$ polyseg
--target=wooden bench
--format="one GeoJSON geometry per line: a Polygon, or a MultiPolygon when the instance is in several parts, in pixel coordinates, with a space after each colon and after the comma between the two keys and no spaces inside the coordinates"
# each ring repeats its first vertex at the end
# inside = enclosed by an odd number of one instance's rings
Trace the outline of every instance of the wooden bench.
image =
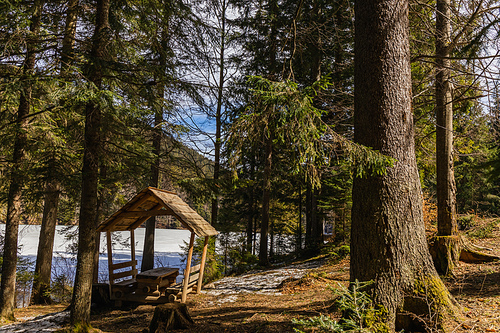
{"type": "Polygon", "coordinates": [[[169,294],[169,301],[174,302],[177,298],[177,297],[181,296],[185,289],[186,294],[193,293],[198,293],[200,284],[199,285],[200,271],[201,265],[191,266],[188,273],[188,269],[184,270],[184,275],[183,280],[179,283],[170,286],[166,288],[165,293],[169,294]]]}
{"type": "Polygon", "coordinates": [[[109,272],[110,294],[112,299],[120,299],[125,294],[132,293],[137,287],[136,276],[138,272],[136,268],[137,262],[136,260],[130,260],[132,261],[123,262],[115,264],[111,264],[109,268],[109,272]],[[123,271],[115,272],[118,270],[122,270],[123,271]]]}

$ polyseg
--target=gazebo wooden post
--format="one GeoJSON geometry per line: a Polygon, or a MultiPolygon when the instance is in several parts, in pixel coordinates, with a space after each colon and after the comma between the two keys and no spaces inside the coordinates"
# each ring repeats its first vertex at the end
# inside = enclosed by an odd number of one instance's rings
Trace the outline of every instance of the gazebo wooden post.
{"type": "Polygon", "coordinates": [[[197,284],[196,293],[198,293],[201,291],[203,279],[204,272],[208,245],[209,236],[205,236],[203,252],[202,251],[202,256],[200,265],[200,269],[198,282],[197,284]]]}
{"type": "Polygon", "coordinates": [[[192,230],[190,239],[188,255],[185,272],[183,281],[184,281],[181,299],[181,302],[184,303],[186,302],[188,285],[189,285],[189,278],[191,266],[193,251],[195,234],[192,230]]]}
{"type": "MultiPolygon", "coordinates": [[[[130,232],[131,250],[131,261],[134,262],[136,258],[135,257],[135,238],[134,229],[131,229],[130,232]]],[[[132,265],[132,270],[136,268],[135,265],[132,265]]],[[[131,277],[135,278],[136,276],[135,274],[131,277]]]]}
{"type": "Polygon", "coordinates": [[[107,242],[108,262],[108,273],[109,285],[110,297],[112,297],[112,281],[111,277],[112,273],[112,246],[111,233],[110,231],[106,231],[107,242]]]}

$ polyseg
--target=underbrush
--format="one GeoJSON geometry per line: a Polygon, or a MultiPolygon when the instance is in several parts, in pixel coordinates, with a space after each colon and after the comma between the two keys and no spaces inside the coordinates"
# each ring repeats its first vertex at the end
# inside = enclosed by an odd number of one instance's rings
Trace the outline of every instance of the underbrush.
{"type": "Polygon", "coordinates": [[[350,289],[340,284],[337,289],[331,288],[336,298],[335,308],[342,313],[342,318],[338,321],[333,319],[329,316],[324,314],[317,316],[299,320],[293,319],[292,322],[299,327],[294,329],[296,333],[315,332],[336,333],[349,332],[388,332],[389,330],[384,321],[386,311],[382,308],[376,308],[368,294],[364,291],[372,282],[361,283],[357,281],[351,285],[350,289]]]}
{"type": "Polygon", "coordinates": [[[468,237],[477,238],[483,239],[486,238],[491,238],[493,234],[493,232],[497,226],[499,222],[497,219],[493,219],[495,220],[490,221],[483,225],[479,225],[474,227],[471,227],[467,232],[468,237]]]}

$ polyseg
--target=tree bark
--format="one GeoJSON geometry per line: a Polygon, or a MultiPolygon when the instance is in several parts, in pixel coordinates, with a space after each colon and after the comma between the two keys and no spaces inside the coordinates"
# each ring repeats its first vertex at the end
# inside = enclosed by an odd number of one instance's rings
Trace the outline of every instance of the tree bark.
{"type": "MultiPolygon", "coordinates": [[[[155,187],[159,187],[160,167],[161,143],[162,136],[160,127],[163,121],[163,108],[155,113],[155,123],[153,137],[153,152],[155,156],[155,159],[151,166],[151,174],[152,174],[150,186],[155,187]]],[[[147,220],[146,225],[143,252],[143,256],[141,264],[141,271],[145,271],[154,268],[154,247],[156,223],[156,218],[153,216],[147,220]]],[[[163,94],[163,89],[161,89],[161,90],[163,94]]]]}
{"type": "MultiPolygon", "coordinates": [[[[94,255],[96,244],[97,205],[100,145],[101,111],[100,106],[92,101],[86,104],[85,115],[85,130],[84,139],[85,143],[82,173],[82,186],[79,227],[79,238],[76,273],[70,315],[70,321],[72,326],[80,325],[84,327],[89,327],[92,283],[93,277],[94,255]]],[[[96,7],[96,22],[91,53],[88,70],[88,78],[99,90],[102,86],[102,81],[104,73],[104,63],[107,58],[107,49],[110,38],[108,20],[110,4],[109,0],[97,0],[96,7]]]]}
{"type": "Polygon", "coordinates": [[[450,53],[449,48],[450,38],[450,0],[437,0],[436,5],[436,78],[435,87],[436,109],[436,157],[437,179],[437,204],[438,238],[445,237],[437,240],[432,244],[436,245],[434,261],[439,272],[445,274],[451,273],[458,262],[458,256],[452,254],[459,251],[459,242],[457,241],[458,229],[456,218],[456,192],[453,163],[453,116],[452,89],[450,81],[450,53]],[[447,246],[437,246],[444,242],[447,246]]]}
{"type": "Polygon", "coordinates": [[[15,298],[16,277],[18,242],[18,232],[21,210],[21,199],[23,184],[23,164],[25,157],[25,151],[27,143],[28,117],[30,110],[32,87],[32,77],[34,73],[36,58],[36,52],[41,24],[41,18],[43,5],[43,1],[39,0],[34,0],[33,13],[30,26],[30,31],[26,39],[26,57],[22,69],[20,97],[16,125],[16,134],[13,149],[9,188],[7,200],[7,210],[3,257],[2,272],[0,288],[0,318],[14,319],[14,309],[16,305],[15,298]]]}
{"type": "Polygon", "coordinates": [[[442,319],[455,310],[452,298],[436,272],[428,250],[422,214],[421,190],[414,149],[414,135],[411,105],[411,84],[409,38],[408,1],[386,0],[358,0],[355,5],[355,141],[396,159],[395,165],[383,175],[368,175],[354,180],[353,195],[351,242],[351,281],[374,281],[374,301],[387,309],[387,323],[391,330],[406,328],[398,325],[395,318],[403,318],[406,311],[420,316],[440,315],[432,317],[442,319]],[[432,303],[427,304],[421,299],[426,299],[432,303]]]}

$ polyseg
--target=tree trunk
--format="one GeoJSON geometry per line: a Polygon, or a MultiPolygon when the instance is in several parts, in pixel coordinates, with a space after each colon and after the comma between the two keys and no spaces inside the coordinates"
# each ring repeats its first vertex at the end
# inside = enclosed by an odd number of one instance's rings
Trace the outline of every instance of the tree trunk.
{"type": "MultiPolygon", "coordinates": [[[[52,301],[50,294],[51,270],[55,232],[57,221],[57,214],[60,195],[60,184],[56,177],[49,175],[49,180],[47,181],[43,214],[39,240],[32,292],[31,304],[50,304],[52,301]]],[[[53,170],[53,166],[48,166],[53,170]]],[[[50,175],[53,172],[49,171],[50,175]]]]}
{"type": "MultiPolygon", "coordinates": [[[[255,212],[255,186],[256,185],[252,184],[250,189],[249,198],[249,211],[248,218],[246,226],[246,250],[248,253],[252,253],[253,235],[254,226],[255,212]]],[[[253,181],[254,178],[255,167],[253,157],[250,162],[251,163],[250,168],[250,176],[253,181]]]]}
{"type": "Polygon", "coordinates": [[[298,218],[298,222],[297,241],[296,252],[300,252],[302,249],[302,187],[299,183],[299,195],[298,218]]]}
{"type": "Polygon", "coordinates": [[[313,189],[311,193],[311,239],[310,249],[315,253],[319,252],[322,239],[322,222],[318,215],[317,198],[319,194],[319,189],[313,189]]]}
{"type": "Polygon", "coordinates": [[[422,214],[421,188],[415,157],[413,123],[411,107],[411,86],[408,9],[408,1],[384,0],[358,0],[355,6],[355,140],[397,160],[394,165],[383,175],[368,175],[354,180],[353,193],[351,244],[351,281],[374,281],[374,301],[387,309],[387,323],[391,330],[406,328],[398,325],[395,318],[403,318],[406,311],[418,316],[443,319],[455,310],[452,298],[436,272],[428,250],[422,214]]]}
{"type": "MultiPolygon", "coordinates": [[[[163,121],[163,108],[155,113],[155,123],[153,137],[153,150],[155,157],[155,159],[151,166],[151,172],[152,176],[150,186],[155,187],[159,187],[159,178],[161,147],[161,142],[162,136],[160,127],[163,121]]],[[[154,265],[154,246],[156,223],[156,218],[153,216],[147,220],[146,225],[143,252],[143,256],[141,264],[141,271],[153,269],[154,265]]],[[[163,94],[163,88],[161,90],[163,94]]]]}
{"type": "Polygon", "coordinates": [[[219,62],[219,80],[217,88],[218,95],[217,96],[216,121],[216,132],[214,146],[215,153],[214,160],[214,172],[213,176],[214,182],[214,195],[215,197],[212,201],[212,207],[211,222],[213,226],[216,223],[218,218],[219,192],[220,164],[221,141],[222,115],[223,93],[225,78],[225,54],[226,22],[226,1],[222,0],[221,7],[222,10],[220,19],[222,24],[220,37],[219,62]]]}
{"type": "Polygon", "coordinates": [[[312,214],[313,216],[312,209],[312,187],[310,183],[311,182],[307,182],[306,187],[305,209],[306,211],[306,222],[305,245],[305,249],[309,249],[312,242],[312,227],[313,221],[312,214]]]}
{"type": "Polygon", "coordinates": [[[263,180],[263,188],[262,211],[262,217],[260,237],[260,242],[259,261],[260,265],[265,266],[269,265],[268,252],[268,235],[269,231],[270,211],[270,202],[271,182],[272,160],[272,139],[269,133],[265,143],[265,162],[263,180]]]}
{"type": "Polygon", "coordinates": [[[274,225],[274,221],[272,220],[270,220],[269,243],[270,241],[269,248],[269,259],[270,257],[272,260],[275,255],[275,240],[274,225]]]}
{"type": "Polygon", "coordinates": [[[458,262],[459,256],[452,254],[459,251],[458,232],[456,217],[456,195],[453,162],[453,118],[452,89],[450,81],[450,54],[449,50],[450,36],[450,0],[437,0],[436,5],[436,81],[435,85],[436,111],[436,157],[437,179],[437,203],[438,237],[433,244],[437,246],[433,251],[436,255],[434,259],[436,267],[441,274],[450,274],[458,262]],[[447,246],[438,246],[443,244],[447,246]]]}
{"type": "Polygon", "coordinates": [[[33,13],[30,27],[30,31],[26,39],[26,57],[22,69],[20,98],[17,115],[16,130],[12,159],[9,190],[7,200],[7,211],[5,232],[4,247],[1,282],[0,287],[0,318],[14,319],[14,315],[13,311],[16,305],[15,298],[16,277],[18,242],[18,232],[21,210],[21,199],[23,184],[23,164],[25,157],[25,150],[27,143],[27,137],[28,117],[30,110],[32,87],[32,80],[31,76],[34,75],[38,37],[41,25],[41,19],[43,4],[42,0],[34,0],[33,13]]]}
{"type": "MultiPolygon", "coordinates": [[[[56,155],[48,164],[48,173],[45,192],[44,208],[40,233],[31,299],[30,304],[47,304],[52,302],[50,295],[51,267],[52,263],[53,246],[57,221],[57,216],[60,194],[61,193],[60,184],[56,170],[56,155]]],[[[78,8],[78,0],[69,0],[66,14],[65,27],[61,53],[61,71],[60,76],[64,78],[73,60],[73,50],[75,38],[78,8]]]]}
{"type": "MultiPolygon", "coordinates": [[[[94,257],[96,242],[97,205],[100,145],[101,111],[100,106],[94,102],[90,102],[86,105],[85,114],[85,130],[84,139],[85,143],[82,173],[82,188],[79,227],[79,237],[76,274],[71,305],[70,320],[72,326],[80,325],[84,327],[89,327],[94,257]]],[[[109,0],[97,0],[96,9],[96,22],[88,71],[88,79],[100,90],[104,71],[104,62],[107,58],[107,47],[110,39],[108,18],[110,4],[109,0]]]]}
{"type": "MultiPolygon", "coordinates": [[[[159,84],[157,89],[152,93],[153,97],[151,104],[154,111],[155,109],[155,116],[152,142],[155,159],[151,166],[151,180],[149,185],[153,187],[160,187],[160,176],[161,156],[162,152],[161,145],[163,136],[161,127],[164,120],[164,109],[162,104],[158,108],[158,102],[163,100],[166,88],[165,78],[165,74],[168,68],[167,62],[168,58],[167,51],[169,48],[169,29],[170,13],[164,13],[163,22],[164,26],[161,32],[160,49],[156,50],[159,58],[158,63],[158,67],[159,73],[157,73],[159,84]]],[[[143,250],[143,256],[141,264],[141,271],[145,271],[154,268],[154,250],[156,223],[156,217],[151,217],[146,222],[145,234],[143,250]]],[[[167,180],[170,186],[170,179],[167,180]]]]}
{"type": "Polygon", "coordinates": [[[67,14],[65,22],[65,28],[64,35],[62,43],[61,58],[61,75],[67,74],[66,73],[73,62],[74,54],[74,50],[75,38],[77,23],[78,7],[79,0],[69,0],[68,5],[67,14]]]}

